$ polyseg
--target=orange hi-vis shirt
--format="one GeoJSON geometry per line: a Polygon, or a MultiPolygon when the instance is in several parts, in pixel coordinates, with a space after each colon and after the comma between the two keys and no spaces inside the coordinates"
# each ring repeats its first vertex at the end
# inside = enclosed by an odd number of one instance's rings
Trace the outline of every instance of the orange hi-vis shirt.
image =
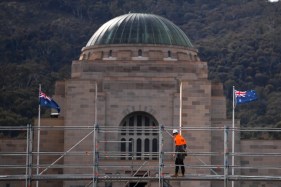
{"type": "Polygon", "coordinates": [[[186,140],[179,134],[177,134],[174,138],[175,144],[176,146],[185,145],[186,145],[186,140]]]}

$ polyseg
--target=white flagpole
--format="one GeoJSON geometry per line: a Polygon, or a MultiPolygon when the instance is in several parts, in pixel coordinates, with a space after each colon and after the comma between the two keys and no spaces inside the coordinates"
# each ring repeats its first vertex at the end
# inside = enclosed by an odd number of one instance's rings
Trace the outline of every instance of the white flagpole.
{"type": "Polygon", "coordinates": [[[96,168],[97,170],[96,161],[96,139],[95,141],[96,137],[96,132],[95,128],[97,127],[97,109],[98,109],[97,105],[97,101],[98,95],[97,97],[98,90],[97,92],[98,87],[97,85],[97,81],[96,79],[95,88],[95,114],[94,121],[93,142],[93,169],[92,167],[93,176],[92,181],[93,187],[96,186],[96,172],[97,174],[96,168]]]}
{"type": "Polygon", "coordinates": [[[179,113],[179,125],[180,129],[179,127],[179,133],[182,134],[181,130],[182,132],[182,82],[180,82],[180,101],[179,106],[180,104],[179,113]]]}
{"type": "MultiPolygon", "coordinates": [[[[233,97],[233,103],[232,108],[233,106],[232,117],[232,175],[234,175],[234,164],[235,164],[234,160],[235,144],[235,130],[234,132],[235,125],[235,121],[234,123],[235,117],[235,86],[233,86],[233,91],[232,89],[233,97]]],[[[234,181],[232,181],[232,187],[234,187],[234,181]]]]}
{"type": "MultiPolygon", "coordinates": [[[[38,111],[38,128],[37,133],[38,131],[37,142],[37,164],[36,173],[38,176],[39,172],[39,161],[40,157],[39,159],[40,143],[40,130],[41,122],[40,118],[42,117],[40,115],[41,111],[40,104],[39,102],[38,111]]],[[[41,84],[39,84],[39,94],[38,99],[40,99],[39,96],[40,98],[41,88],[41,84]]],[[[38,187],[39,183],[38,179],[36,182],[36,187],[38,187]]]]}
{"type": "Polygon", "coordinates": [[[97,123],[97,97],[98,99],[97,94],[97,88],[98,90],[97,86],[97,82],[96,81],[95,88],[95,120],[94,118],[95,122],[95,126],[97,123]]]}

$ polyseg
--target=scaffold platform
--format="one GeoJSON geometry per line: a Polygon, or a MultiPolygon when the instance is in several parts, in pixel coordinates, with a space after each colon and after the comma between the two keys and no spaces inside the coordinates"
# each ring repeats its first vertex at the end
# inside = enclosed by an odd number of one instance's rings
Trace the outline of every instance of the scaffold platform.
{"type": "MultiPolygon", "coordinates": [[[[63,174],[59,175],[53,174],[55,175],[49,174],[51,175],[33,175],[30,179],[29,177],[31,176],[23,175],[0,175],[0,181],[23,181],[27,179],[28,178],[32,181],[56,180],[62,180],[66,181],[77,180],[87,180],[110,181],[158,181],[159,177],[143,177],[123,176],[110,176],[106,175],[97,177],[93,177],[93,175],[87,174],[63,174]]],[[[222,181],[226,180],[225,176],[223,175],[215,175],[195,174],[188,174],[183,177],[181,176],[177,177],[165,176],[161,177],[160,178],[164,180],[173,181],[222,181]]],[[[281,176],[255,176],[235,175],[231,176],[231,175],[227,177],[228,182],[229,181],[281,181],[281,176]]]]}
{"type": "MultiPolygon", "coordinates": [[[[87,127],[42,127],[39,129],[30,125],[16,129],[10,128],[14,130],[26,131],[25,151],[16,151],[10,150],[6,152],[0,152],[0,156],[4,158],[13,158],[11,163],[2,162],[0,165],[0,171],[9,169],[13,174],[5,172],[0,173],[0,182],[5,181],[26,181],[26,187],[35,181],[88,181],[95,186],[99,182],[118,181],[127,183],[152,182],[158,183],[162,187],[163,181],[167,182],[178,181],[217,181],[224,182],[225,187],[229,181],[258,181],[281,182],[280,165],[267,164],[263,165],[252,165],[230,164],[231,158],[250,157],[260,158],[263,157],[272,157],[276,158],[281,156],[281,152],[261,152],[257,153],[249,152],[230,152],[229,132],[234,131],[254,131],[252,130],[266,131],[262,129],[232,129],[227,127],[205,128],[195,127],[197,128],[186,128],[181,130],[198,131],[218,131],[222,133],[223,141],[223,145],[220,150],[213,152],[212,150],[208,151],[187,151],[187,157],[193,157],[196,162],[185,165],[189,170],[184,176],[172,177],[171,172],[174,167],[174,163],[172,159],[168,159],[177,152],[163,151],[163,134],[167,133],[160,125],[158,129],[148,129],[150,132],[157,133],[158,141],[158,149],[154,152],[143,152],[141,157],[137,156],[141,153],[136,151],[124,152],[105,151],[99,148],[100,143],[120,143],[120,141],[115,140],[97,141],[97,135],[108,131],[112,133],[123,133],[122,129],[103,128],[95,126],[87,127]],[[58,130],[62,131],[67,130],[86,130],[85,136],[81,136],[69,149],[58,152],[46,151],[42,151],[34,149],[34,132],[40,133],[40,131],[54,131],[58,130]],[[91,158],[89,164],[73,163],[66,164],[60,161],[67,156],[82,158],[86,157],[91,158]],[[86,138],[92,136],[92,150],[75,151],[74,148],[83,142],[86,138]],[[271,170],[276,171],[277,175],[249,175],[249,170],[271,170]],[[210,160],[206,163],[203,159],[207,157],[216,157],[220,159],[219,163],[213,164],[210,160]],[[70,168],[80,169],[86,173],[64,172],[64,168],[66,171],[70,168]],[[52,157],[53,161],[44,163],[39,162],[41,157],[52,157]],[[117,167],[124,169],[123,173],[112,172],[117,167]],[[51,169],[62,172],[56,174],[48,173],[51,169]],[[18,163],[14,162],[16,158],[21,158],[22,162],[18,163]],[[244,172],[238,172],[234,174],[230,169],[244,172]],[[110,175],[105,173],[111,171],[110,175]],[[138,175],[142,172],[143,176],[138,175]]],[[[281,129],[265,129],[274,132],[281,132],[281,129]]],[[[2,128],[2,130],[11,130],[8,128],[2,128]]]]}

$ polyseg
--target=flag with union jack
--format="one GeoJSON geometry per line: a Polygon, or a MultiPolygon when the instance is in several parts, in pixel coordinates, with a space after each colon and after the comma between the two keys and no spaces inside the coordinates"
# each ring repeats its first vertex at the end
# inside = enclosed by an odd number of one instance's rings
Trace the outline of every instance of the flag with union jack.
{"type": "Polygon", "coordinates": [[[256,92],[257,91],[252,90],[244,91],[239,91],[235,90],[235,102],[237,105],[250,102],[254,101],[258,99],[256,92]]]}
{"type": "Polygon", "coordinates": [[[39,102],[40,106],[49,107],[47,108],[52,108],[56,109],[59,114],[60,112],[60,108],[58,104],[51,98],[49,97],[44,93],[40,91],[39,96],[39,102]]]}

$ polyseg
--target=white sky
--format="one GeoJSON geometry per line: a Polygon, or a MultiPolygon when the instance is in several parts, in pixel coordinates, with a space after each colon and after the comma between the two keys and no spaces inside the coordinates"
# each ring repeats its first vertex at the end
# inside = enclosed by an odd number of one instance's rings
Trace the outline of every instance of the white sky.
{"type": "Polygon", "coordinates": [[[270,2],[278,2],[280,0],[267,0],[270,2]]]}

